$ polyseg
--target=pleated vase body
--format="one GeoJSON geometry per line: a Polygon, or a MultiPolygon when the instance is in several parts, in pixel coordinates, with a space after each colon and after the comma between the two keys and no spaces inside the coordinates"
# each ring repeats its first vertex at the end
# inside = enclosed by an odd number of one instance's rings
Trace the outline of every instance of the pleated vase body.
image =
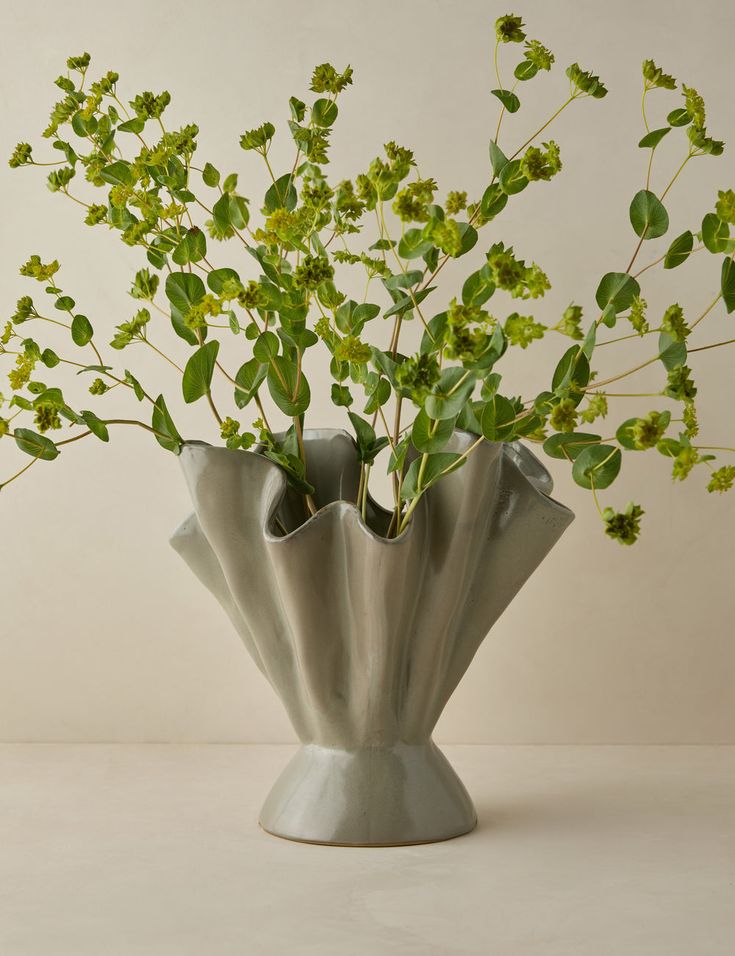
{"type": "MultiPolygon", "coordinates": [[[[468,792],[430,737],[435,724],[489,629],[574,518],[572,512],[551,498],[551,477],[524,446],[484,443],[471,453],[465,465],[425,493],[406,529],[398,538],[384,538],[391,515],[369,499],[366,523],[355,506],[360,470],[352,437],[339,430],[305,431],[308,478],[316,488],[317,514],[304,521],[303,500],[288,489],[282,470],[261,455],[195,443],[183,446],[181,463],[195,509],[170,542],[224,608],[254,660],[282,700],[302,746],[275,783],[261,811],[260,823],[269,833],[295,840],[343,845],[396,845],[444,840],[470,831],[477,820],[468,792]]],[[[446,450],[463,452],[476,438],[457,431],[446,450]]]]}

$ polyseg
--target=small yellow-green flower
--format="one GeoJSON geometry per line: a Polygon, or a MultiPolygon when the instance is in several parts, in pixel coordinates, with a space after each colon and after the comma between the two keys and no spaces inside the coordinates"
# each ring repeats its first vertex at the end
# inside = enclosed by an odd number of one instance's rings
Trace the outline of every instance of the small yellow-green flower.
{"type": "Polygon", "coordinates": [[[624,545],[633,545],[640,534],[640,520],[645,511],[638,505],[630,502],[623,512],[616,512],[611,507],[603,510],[603,520],[605,524],[605,534],[624,545]]]}
{"type": "Polygon", "coordinates": [[[495,27],[496,37],[498,41],[503,43],[516,42],[521,42],[525,39],[526,35],[523,29],[524,24],[521,17],[510,14],[506,14],[496,20],[495,27]]]}
{"type": "Polygon", "coordinates": [[[735,466],[731,465],[727,465],[721,467],[712,473],[707,489],[710,493],[715,492],[722,493],[731,489],[735,481],[735,466]]]}
{"type": "Polygon", "coordinates": [[[566,398],[557,403],[552,410],[549,419],[550,426],[556,431],[565,433],[574,431],[577,421],[577,409],[572,399],[566,398]]]}

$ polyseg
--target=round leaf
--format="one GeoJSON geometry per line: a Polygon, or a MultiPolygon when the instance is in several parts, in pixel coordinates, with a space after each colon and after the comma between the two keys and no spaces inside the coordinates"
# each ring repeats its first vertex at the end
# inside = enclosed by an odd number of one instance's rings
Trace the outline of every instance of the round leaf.
{"type": "Polygon", "coordinates": [[[528,181],[521,171],[521,164],[519,160],[514,160],[507,163],[502,169],[499,175],[499,179],[500,185],[504,193],[511,195],[521,192],[528,185],[528,181]]]}
{"type": "Polygon", "coordinates": [[[575,482],[582,487],[590,490],[593,486],[597,490],[607,488],[614,481],[620,470],[622,459],[622,455],[619,449],[609,445],[591,445],[580,452],[573,464],[572,475],[575,482]]]}
{"type": "Polygon", "coordinates": [[[425,400],[424,407],[430,418],[443,420],[456,417],[471,396],[474,389],[475,381],[474,376],[462,368],[458,367],[450,367],[443,370],[439,381],[432,392],[425,400]]]}
{"type": "Polygon", "coordinates": [[[640,292],[640,286],[634,278],[626,273],[609,273],[604,276],[599,285],[596,294],[596,302],[601,310],[606,309],[608,305],[612,305],[616,313],[621,313],[630,307],[633,301],[640,292]]]}
{"type": "Polygon", "coordinates": [[[592,433],[572,432],[568,433],[557,433],[547,438],[543,445],[544,452],[552,458],[573,461],[584,449],[601,441],[601,436],[592,433]]]}
{"type": "Polygon", "coordinates": [[[412,445],[421,453],[433,453],[441,451],[453,434],[457,418],[450,418],[432,422],[425,410],[421,408],[414,421],[411,436],[412,445]]]}
{"type": "Polygon", "coordinates": [[[79,314],[74,316],[71,325],[71,333],[72,339],[77,346],[84,346],[89,343],[93,336],[93,329],[91,324],[85,316],[79,314]]]}
{"type": "Polygon", "coordinates": [[[668,230],[669,218],[665,208],[658,198],[654,193],[644,189],[638,192],[631,203],[629,213],[631,223],[636,234],[643,239],[649,240],[662,236],[668,230]]]}

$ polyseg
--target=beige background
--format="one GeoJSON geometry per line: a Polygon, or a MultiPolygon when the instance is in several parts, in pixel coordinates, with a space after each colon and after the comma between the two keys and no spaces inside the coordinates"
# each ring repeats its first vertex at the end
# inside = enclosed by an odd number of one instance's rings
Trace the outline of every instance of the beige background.
{"type": "MultiPolygon", "coordinates": [[[[283,741],[293,737],[279,703],[237,641],[224,616],[167,546],[167,537],[190,507],[175,461],[137,432],[118,430],[110,448],[82,441],[54,464],[40,464],[0,500],[0,740],[283,741]]],[[[99,70],[117,69],[125,92],[168,87],[174,97],[170,121],[200,123],[200,157],[241,175],[242,191],[257,198],[265,183],[255,160],[238,149],[238,133],[267,119],[284,124],[289,95],[303,95],[314,63],[353,64],[356,84],[344,95],[333,150],[333,175],[353,175],[392,137],[416,150],[422,174],[435,176],[442,187],[480,192],[488,177],[487,143],[497,122],[491,68],[492,21],[506,9],[480,2],[264,2],[212,0],[202,8],[130,0],[122,5],[71,1],[4,5],[0,35],[1,155],[22,138],[36,142],[55,94],[52,82],[67,55],[89,49],[99,70]]],[[[496,627],[441,719],[439,739],[472,742],[734,742],[735,738],[732,555],[735,496],[716,500],[704,491],[701,477],[673,488],[665,461],[656,455],[633,457],[605,501],[620,507],[632,496],[647,508],[644,537],[635,549],[623,549],[603,537],[592,503],[560,467],[557,494],[579,514],[577,522],[496,627]]],[[[625,267],[634,246],[626,206],[643,183],[646,155],[635,147],[641,133],[639,63],[648,55],[705,94],[713,135],[735,140],[731,63],[735,8],[727,1],[580,2],[525,0],[521,8],[530,32],[556,51],[555,71],[521,88],[523,109],[505,125],[501,143],[518,146],[552,111],[565,95],[564,67],[575,59],[599,72],[611,90],[606,100],[577,102],[552,128],[566,162],[563,176],[519,195],[491,231],[546,268],[555,287],[535,312],[552,324],[571,298],[590,306],[601,273],[625,267]]],[[[140,256],[100,230],[93,232],[80,223],[80,210],[45,190],[40,171],[0,169],[2,309],[9,314],[18,295],[34,291],[15,269],[32,252],[62,259],[61,283],[100,329],[111,328],[133,312],[125,290],[140,256]]],[[[698,223],[719,189],[735,185],[732,151],[692,163],[670,200],[671,237],[698,223]]],[[[732,354],[721,350],[693,357],[701,392],[702,442],[732,445],[732,354]]],[[[644,291],[654,313],[677,299],[692,315],[713,297],[720,265],[702,253],[675,274],[651,270],[644,291]]],[[[506,369],[507,380],[525,393],[540,387],[563,342],[537,345],[506,369]]],[[[176,379],[153,357],[127,351],[123,357],[148,382],[155,373],[168,395],[177,394],[176,379]]],[[[679,162],[683,141],[673,133],[658,157],[653,188],[660,190],[679,162]]],[[[697,345],[732,337],[733,318],[720,309],[697,332],[697,345]]],[[[625,344],[606,350],[604,371],[623,370],[651,353],[625,344]]],[[[187,436],[212,437],[204,408],[189,409],[187,436]]],[[[444,270],[440,296],[455,294],[468,261],[444,270]]],[[[659,119],[678,102],[677,94],[653,94],[649,113],[659,119]]],[[[322,401],[310,418],[337,425],[341,415],[322,401]]],[[[284,169],[292,152],[283,132],[272,153],[284,169]]],[[[2,442],[0,476],[11,472],[19,458],[2,442]]],[[[622,398],[611,420],[650,408],[622,398]]],[[[162,330],[155,338],[183,359],[186,350],[162,330]]],[[[655,380],[641,373],[629,390],[649,391],[655,380]]],[[[488,230],[472,256],[476,263],[492,240],[488,230]]],[[[653,242],[640,256],[642,265],[661,254],[653,242]]],[[[233,264],[234,249],[216,253],[217,264],[233,264]]]]}

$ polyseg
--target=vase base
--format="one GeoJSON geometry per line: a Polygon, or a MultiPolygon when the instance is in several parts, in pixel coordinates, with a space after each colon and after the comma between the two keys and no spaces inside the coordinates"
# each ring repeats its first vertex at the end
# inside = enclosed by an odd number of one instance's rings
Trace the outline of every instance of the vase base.
{"type": "Polygon", "coordinates": [[[397,744],[391,747],[369,747],[352,750],[339,750],[311,745],[303,746],[289,763],[273,787],[261,811],[260,825],[269,834],[297,842],[325,845],[361,847],[400,846],[439,842],[463,835],[474,829],[477,819],[470,797],[446,758],[432,742],[424,744],[397,744]]]}
{"type": "Polygon", "coordinates": [[[329,846],[349,848],[385,848],[427,845],[435,843],[446,842],[466,835],[472,832],[477,826],[477,818],[471,827],[465,831],[444,837],[420,840],[413,840],[397,842],[378,843],[374,842],[364,843],[311,840],[283,835],[269,830],[259,821],[259,825],[263,832],[271,836],[291,842],[317,846],[329,846]]]}

